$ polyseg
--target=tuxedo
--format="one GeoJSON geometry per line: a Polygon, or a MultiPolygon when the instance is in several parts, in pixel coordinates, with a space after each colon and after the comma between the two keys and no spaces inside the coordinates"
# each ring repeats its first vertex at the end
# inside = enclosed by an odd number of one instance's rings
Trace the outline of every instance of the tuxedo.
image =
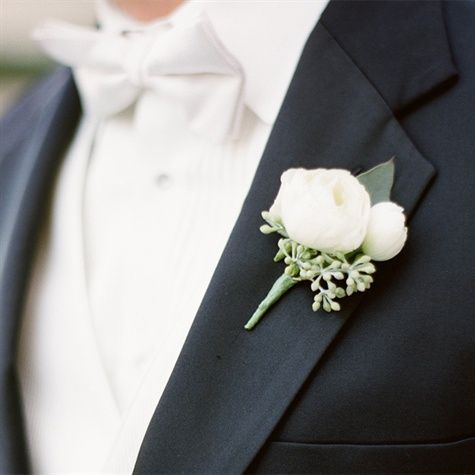
{"type": "MultiPolygon", "coordinates": [[[[330,2],[306,44],[243,207],[143,441],[135,472],[369,472],[402,473],[467,472],[475,470],[475,367],[474,363],[475,297],[471,290],[474,264],[471,245],[475,237],[475,211],[469,190],[475,186],[474,148],[475,98],[475,8],[472,2],[330,2]],[[341,312],[329,315],[310,310],[308,288],[297,285],[250,334],[241,328],[282,270],[272,262],[276,242],[259,233],[260,213],[274,198],[282,172],[291,167],[347,169],[356,174],[394,156],[396,160],[396,175],[392,198],[408,212],[410,236],[404,251],[395,260],[379,265],[375,286],[367,293],[349,298],[341,312]]],[[[0,465],[2,472],[25,472],[29,468],[15,366],[19,319],[41,217],[47,212],[50,186],[81,113],[78,96],[69,68],[63,68],[33,88],[3,120],[1,127],[2,153],[0,164],[0,304],[1,328],[0,465]]]]}

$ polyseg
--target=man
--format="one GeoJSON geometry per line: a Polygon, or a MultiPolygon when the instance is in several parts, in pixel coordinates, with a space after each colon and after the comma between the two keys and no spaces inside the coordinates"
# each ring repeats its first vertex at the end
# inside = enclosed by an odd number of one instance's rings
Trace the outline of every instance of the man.
{"type": "Polygon", "coordinates": [[[35,472],[184,473],[294,472],[467,473],[475,470],[474,260],[475,208],[471,193],[475,186],[475,4],[471,2],[187,2],[98,2],[99,32],[56,24],[43,27],[35,35],[52,57],[72,68],[62,68],[27,94],[2,122],[0,174],[1,303],[1,415],[0,452],[2,473],[35,472]],[[391,158],[395,157],[396,172],[392,200],[404,207],[409,219],[409,239],[400,256],[379,266],[373,289],[349,300],[339,313],[312,312],[306,286],[296,286],[251,333],[242,328],[282,269],[272,261],[276,241],[259,233],[260,212],[273,204],[281,174],[288,168],[342,168],[357,174],[391,158]]]}

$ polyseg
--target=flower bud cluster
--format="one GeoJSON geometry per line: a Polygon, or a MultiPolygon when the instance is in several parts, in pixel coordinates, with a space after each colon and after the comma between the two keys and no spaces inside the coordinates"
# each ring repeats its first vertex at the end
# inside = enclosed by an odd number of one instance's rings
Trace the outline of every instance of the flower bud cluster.
{"type": "Polygon", "coordinates": [[[376,269],[369,256],[362,254],[345,255],[341,253],[334,255],[327,254],[301,245],[289,238],[283,238],[278,241],[279,250],[274,258],[276,262],[283,260],[286,266],[285,273],[297,281],[310,281],[312,291],[316,292],[312,307],[315,312],[322,308],[327,312],[340,310],[340,303],[335,300],[369,289],[373,281],[372,275],[376,269]]]}

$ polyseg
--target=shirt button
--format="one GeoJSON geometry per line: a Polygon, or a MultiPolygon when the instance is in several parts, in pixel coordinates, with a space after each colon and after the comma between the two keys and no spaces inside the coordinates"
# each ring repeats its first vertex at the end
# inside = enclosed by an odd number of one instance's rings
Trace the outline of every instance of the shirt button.
{"type": "Polygon", "coordinates": [[[156,176],[155,181],[156,184],[159,188],[164,190],[170,188],[172,181],[171,176],[165,173],[161,173],[156,176]]]}

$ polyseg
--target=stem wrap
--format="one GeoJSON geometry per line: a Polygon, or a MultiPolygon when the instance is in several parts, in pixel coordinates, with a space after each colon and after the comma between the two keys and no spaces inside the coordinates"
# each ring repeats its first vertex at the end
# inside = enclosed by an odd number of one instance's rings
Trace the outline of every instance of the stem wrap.
{"type": "Polygon", "coordinates": [[[294,279],[286,274],[282,274],[275,282],[266,297],[259,305],[257,309],[244,327],[247,330],[252,330],[257,324],[271,306],[275,303],[289,290],[298,282],[294,279]]]}

